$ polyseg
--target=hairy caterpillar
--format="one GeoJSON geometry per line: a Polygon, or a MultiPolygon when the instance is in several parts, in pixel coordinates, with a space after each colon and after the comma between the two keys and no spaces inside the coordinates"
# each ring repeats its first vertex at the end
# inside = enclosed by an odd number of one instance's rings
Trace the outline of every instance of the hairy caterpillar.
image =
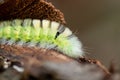
{"type": "Polygon", "coordinates": [[[9,45],[13,45],[13,44],[22,46],[33,47],[37,47],[49,49],[53,49],[61,52],[68,56],[73,57],[78,57],[83,55],[82,46],[81,42],[78,39],[72,32],[69,28],[65,27],[59,23],[57,22],[47,20],[43,20],[41,21],[37,19],[25,19],[23,20],[17,19],[13,20],[7,21],[1,21],[0,24],[0,45],[4,44],[9,45]]]}

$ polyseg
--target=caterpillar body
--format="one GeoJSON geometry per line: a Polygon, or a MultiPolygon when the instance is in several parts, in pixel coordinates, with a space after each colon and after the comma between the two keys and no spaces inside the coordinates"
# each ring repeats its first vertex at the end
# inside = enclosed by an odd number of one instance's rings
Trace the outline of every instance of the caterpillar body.
{"type": "Polygon", "coordinates": [[[4,44],[9,45],[15,45],[31,47],[37,47],[49,49],[53,49],[59,51],[68,56],[73,57],[79,57],[83,55],[82,46],[82,45],[78,38],[74,35],[70,29],[59,23],[54,21],[45,20],[33,19],[22,19],[24,20],[18,19],[13,19],[15,20],[5,21],[1,21],[0,24],[0,45],[4,44]]]}

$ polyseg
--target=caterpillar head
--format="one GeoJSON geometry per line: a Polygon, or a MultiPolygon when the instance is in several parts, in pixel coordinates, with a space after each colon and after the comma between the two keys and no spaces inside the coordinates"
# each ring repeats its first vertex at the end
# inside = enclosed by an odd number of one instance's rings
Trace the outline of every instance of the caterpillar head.
{"type": "Polygon", "coordinates": [[[23,20],[17,19],[9,21],[4,21],[0,22],[0,44],[3,45],[1,44],[13,45],[13,44],[21,46],[32,47],[36,47],[48,49],[53,49],[57,51],[59,51],[68,56],[73,57],[79,57],[83,55],[82,46],[82,45],[78,38],[73,34],[71,30],[63,25],[60,24],[60,23],[53,21],[45,20],[41,20],[43,21],[36,19],[25,19],[23,20]]]}

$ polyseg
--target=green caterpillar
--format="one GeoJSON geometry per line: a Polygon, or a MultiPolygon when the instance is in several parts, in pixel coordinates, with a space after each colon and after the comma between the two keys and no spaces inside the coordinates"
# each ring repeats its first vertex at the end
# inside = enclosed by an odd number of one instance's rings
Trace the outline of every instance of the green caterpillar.
{"type": "Polygon", "coordinates": [[[11,45],[15,44],[17,45],[31,47],[37,47],[49,49],[53,49],[61,52],[68,56],[73,57],[79,57],[83,55],[82,46],[81,42],[78,39],[72,32],[69,28],[65,27],[59,23],[54,21],[44,20],[41,21],[37,19],[25,19],[23,20],[17,19],[13,20],[7,21],[1,21],[0,24],[0,45],[4,44],[11,45]]]}

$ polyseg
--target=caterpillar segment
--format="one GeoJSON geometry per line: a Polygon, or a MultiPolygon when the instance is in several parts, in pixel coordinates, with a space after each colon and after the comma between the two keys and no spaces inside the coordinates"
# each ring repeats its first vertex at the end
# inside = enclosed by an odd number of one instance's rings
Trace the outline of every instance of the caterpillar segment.
{"type": "Polygon", "coordinates": [[[82,45],[80,41],[72,32],[69,28],[57,22],[53,21],[46,20],[42,20],[42,21],[38,19],[14,19],[16,20],[5,21],[1,21],[0,24],[0,45],[4,45],[2,44],[9,45],[14,45],[30,47],[36,47],[49,49],[53,49],[59,51],[68,56],[73,57],[79,57],[83,55],[82,46],[82,45]]]}

